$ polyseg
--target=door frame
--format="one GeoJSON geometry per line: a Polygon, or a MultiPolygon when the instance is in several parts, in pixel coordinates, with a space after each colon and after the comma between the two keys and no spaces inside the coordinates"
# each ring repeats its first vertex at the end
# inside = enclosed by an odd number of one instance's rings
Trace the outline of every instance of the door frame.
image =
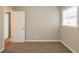
{"type": "MultiPolygon", "coordinates": [[[[10,37],[11,37],[11,12],[6,12],[3,14],[8,14],[8,37],[6,39],[10,37]]],[[[3,22],[3,24],[4,24],[4,23],[3,22]]],[[[4,38],[4,40],[5,40],[5,39],[4,38]]]]}
{"type": "Polygon", "coordinates": [[[11,12],[6,12],[9,16],[8,22],[9,20],[8,24],[9,22],[8,30],[9,34],[8,32],[9,35],[8,38],[11,37],[11,12]]]}

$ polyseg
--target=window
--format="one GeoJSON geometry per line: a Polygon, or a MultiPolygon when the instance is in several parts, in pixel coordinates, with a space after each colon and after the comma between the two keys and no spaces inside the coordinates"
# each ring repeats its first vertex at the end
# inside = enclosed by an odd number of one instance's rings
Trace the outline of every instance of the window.
{"type": "Polygon", "coordinates": [[[66,9],[62,12],[63,19],[62,24],[64,26],[68,26],[77,27],[77,7],[70,7],[66,9]]]}

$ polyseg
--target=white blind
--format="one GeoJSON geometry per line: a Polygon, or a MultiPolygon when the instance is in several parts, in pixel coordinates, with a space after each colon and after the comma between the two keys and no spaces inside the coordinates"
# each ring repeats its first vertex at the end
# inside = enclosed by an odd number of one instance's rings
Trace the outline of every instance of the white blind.
{"type": "Polygon", "coordinates": [[[73,26],[77,27],[77,7],[71,7],[67,9],[66,8],[63,12],[62,10],[63,22],[62,24],[65,26],[73,26]]]}

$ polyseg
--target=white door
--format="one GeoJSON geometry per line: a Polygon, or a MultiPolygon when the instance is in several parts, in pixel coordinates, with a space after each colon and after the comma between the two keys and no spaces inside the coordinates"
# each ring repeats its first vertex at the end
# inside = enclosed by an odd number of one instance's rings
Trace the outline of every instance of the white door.
{"type": "Polygon", "coordinates": [[[8,33],[9,29],[9,15],[6,13],[4,13],[4,39],[7,39],[9,35],[9,31],[8,33]]]}
{"type": "Polygon", "coordinates": [[[13,27],[12,28],[13,34],[12,32],[13,36],[13,41],[16,42],[25,42],[25,12],[23,11],[15,11],[15,13],[13,15],[16,17],[12,19],[12,23],[11,21],[13,27]]]}

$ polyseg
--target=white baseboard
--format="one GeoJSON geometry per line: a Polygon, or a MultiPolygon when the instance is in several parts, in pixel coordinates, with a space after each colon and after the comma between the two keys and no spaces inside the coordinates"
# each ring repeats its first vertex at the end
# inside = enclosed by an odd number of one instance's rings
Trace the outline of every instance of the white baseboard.
{"type": "Polygon", "coordinates": [[[4,48],[3,47],[0,51],[0,54],[3,50],[4,52],[4,48]]]}
{"type": "Polygon", "coordinates": [[[26,42],[60,42],[60,40],[26,40],[26,42]]]}
{"type": "Polygon", "coordinates": [[[11,42],[16,43],[24,43],[26,41],[19,41],[11,40],[11,42]]]}
{"type": "Polygon", "coordinates": [[[76,53],[76,51],[75,51],[66,44],[65,42],[61,41],[60,42],[64,45],[68,48],[68,49],[74,53],[76,53]]]}
{"type": "Polygon", "coordinates": [[[5,42],[4,44],[5,40],[3,40],[3,46],[1,50],[0,49],[0,54],[3,50],[4,52],[5,46],[4,48],[5,42]]]}

